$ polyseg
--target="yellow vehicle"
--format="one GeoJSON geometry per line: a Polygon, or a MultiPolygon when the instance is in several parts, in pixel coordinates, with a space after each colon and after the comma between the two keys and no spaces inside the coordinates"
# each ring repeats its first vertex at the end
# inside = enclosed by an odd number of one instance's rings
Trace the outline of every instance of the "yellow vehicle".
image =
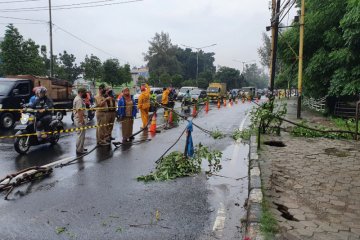
{"type": "Polygon", "coordinates": [[[257,93],[256,88],[257,87],[243,87],[241,90],[241,95],[247,99],[248,100],[253,100],[255,98],[259,98],[260,100],[261,95],[257,93]]]}
{"type": "Polygon", "coordinates": [[[210,84],[207,90],[207,95],[210,101],[211,100],[216,100],[220,99],[221,100],[226,97],[227,94],[226,83],[210,83],[210,84]]]}

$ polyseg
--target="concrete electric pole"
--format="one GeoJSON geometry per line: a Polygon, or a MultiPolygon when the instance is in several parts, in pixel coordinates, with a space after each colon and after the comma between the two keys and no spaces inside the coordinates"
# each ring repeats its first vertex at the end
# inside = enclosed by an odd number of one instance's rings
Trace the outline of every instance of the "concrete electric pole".
{"type": "Polygon", "coordinates": [[[299,57],[298,76],[298,92],[297,111],[297,118],[300,119],[301,117],[301,112],[302,94],[302,90],[303,70],[303,58],[304,38],[304,34],[305,14],[305,0],[301,0],[301,9],[300,26],[300,30],[299,57]]]}
{"type": "Polygon", "coordinates": [[[51,0],[49,0],[49,26],[50,42],[50,77],[53,77],[54,71],[54,64],[53,59],[54,61],[53,54],[53,45],[52,28],[52,19],[51,4],[51,0]]]}

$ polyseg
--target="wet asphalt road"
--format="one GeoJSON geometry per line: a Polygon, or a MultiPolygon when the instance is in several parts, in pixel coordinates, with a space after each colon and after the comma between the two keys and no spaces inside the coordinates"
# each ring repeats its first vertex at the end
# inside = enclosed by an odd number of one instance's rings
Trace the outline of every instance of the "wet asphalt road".
{"type": "MultiPolygon", "coordinates": [[[[47,179],[15,189],[8,202],[0,199],[0,239],[241,239],[242,233],[240,219],[245,216],[244,202],[247,196],[247,183],[248,145],[240,143],[236,143],[230,138],[215,140],[195,128],[193,134],[194,144],[200,143],[223,152],[222,169],[217,176],[208,177],[204,173],[199,175],[166,182],[148,183],[137,182],[136,177],[150,172],[155,167],[154,163],[161,155],[179,136],[187,123],[182,122],[179,127],[163,131],[155,136],[149,136],[145,133],[140,134],[137,139],[151,139],[151,141],[122,147],[115,150],[113,146],[98,148],[75,164],[62,168],[56,168],[53,174],[47,179]]],[[[74,149],[75,135],[70,135],[62,138],[57,146],[52,147],[45,145],[32,148],[27,156],[19,156],[14,152],[11,141],[7,140],[0,142],[1,157],[0,168],[0,177],[30,166],[47,164],[68,157],[74,157],[74,149]]],[[[254,104],[246,103],[216,109],[214,105],[209,113],[202,112],[194,122],[209,130],[218,129],[229,134],[239,127],[246,113],[254,104]]],[[[95,144],[95,130],[88,130],[86,142],[90,150],[95,144]]],[[[173,150],[183,150],[185,142],[184,136],[173,150]]],[[[117,124],[114,129],[114,135],[119,136],[120,128],[117,124]]],[[[134,130],[139,129],[140,120],[135,120],[134,130]]],[[[68,127],[72,127],[68,116],[64,121],[68,127]]],[[[205,163],[203,169],[207,168],[205,163]]]]}

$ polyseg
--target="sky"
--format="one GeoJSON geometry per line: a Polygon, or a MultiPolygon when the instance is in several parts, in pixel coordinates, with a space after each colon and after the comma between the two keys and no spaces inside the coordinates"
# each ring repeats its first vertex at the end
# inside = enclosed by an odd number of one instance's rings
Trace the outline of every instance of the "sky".
{"type": "MultiPolygon", "coordinates": [[[[248,62],[259,61],[257,50],[262,44],[262,33],[270,23],[269,0],[144,0],[136,2],[107,6],[90,8],[81,8],[62,10],[52,10],[52,17],[54,25],[53,32],[53,43],[54,55],[64,50],[75,55],[78,62],[82,61],[86,55],[94,54],[104,61],[108,58],[118,58],[121,64],[128,63],[132,66],[140,66],[146,64],[143,59],[143,55],[149,47],[148,41],[152,39],[156,32],[168,32],[173,44],[200,47],[216,44],[217,45],[203,50],[215,53],[215,66],[227,66],[242,70],[242,61],[248,62]],[[92,46],[78,40],[74,36],[91,44],[92,46]]],[[[6,9],[12,9],[48,6],[48,0],[0,0],[0,35],[5,34],[6,24],[12,22],[24,37],[33,39],[37,44],[49,46],[49,24],[39,22],[1,18],[6,17],[22,18],[49,21],[49,14],[48,10],[25,12],[2,12],[6,9]]],[[[59,5],[92,2],[101,2],[96,4],[123,2],[127,0],[51,0],[53,6],[59,5]]],[[[289,18],[285,17],[285,24],[289,18]]]]}

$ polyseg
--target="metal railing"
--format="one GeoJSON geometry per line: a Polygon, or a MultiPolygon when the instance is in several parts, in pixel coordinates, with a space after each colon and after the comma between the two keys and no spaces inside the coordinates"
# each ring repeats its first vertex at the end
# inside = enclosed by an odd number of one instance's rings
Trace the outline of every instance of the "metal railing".
{"type": "Polygon", "coordinates": [[[307,107],[318,112],[325,112],[326,101],[326,97],[320,98],[321,99],[310,98],[304,97],[303,102],[304,106],[308,106],[307,107]]]}

